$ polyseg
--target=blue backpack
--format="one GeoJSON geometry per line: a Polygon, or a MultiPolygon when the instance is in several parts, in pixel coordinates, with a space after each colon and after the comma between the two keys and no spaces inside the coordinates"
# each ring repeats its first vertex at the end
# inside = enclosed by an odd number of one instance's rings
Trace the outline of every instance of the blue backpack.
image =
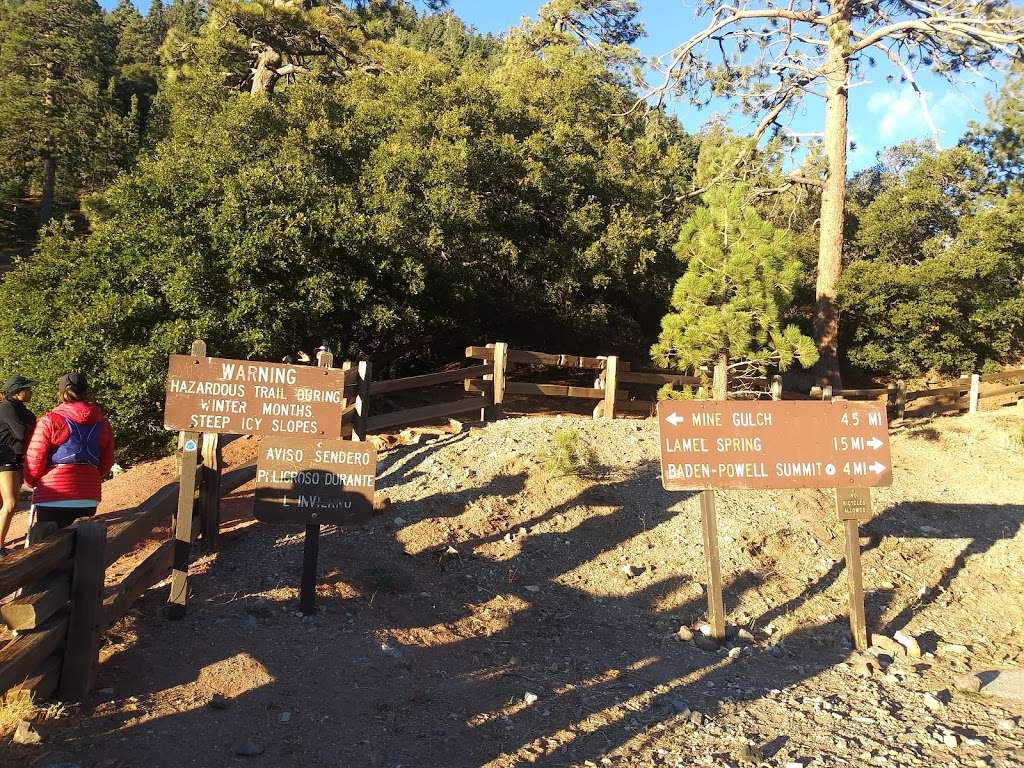
{"type": "Polygon", "coordinates": [[[62,464],[77,464],[92,465],[98,467],[100,463],[99,437],[103,419],[92,425],[81,425],[67,418],[62,416],[69,427],[69,435],[66,441],[57,447],[51,456],[51,463],[55,465],[62,464]]]}

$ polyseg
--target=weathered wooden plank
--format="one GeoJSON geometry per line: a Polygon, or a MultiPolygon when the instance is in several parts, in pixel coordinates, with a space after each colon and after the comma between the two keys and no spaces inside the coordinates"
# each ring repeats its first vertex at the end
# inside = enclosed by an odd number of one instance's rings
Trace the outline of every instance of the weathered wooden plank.
{"type": "Polygon", "coordinates": [[[173,482],[163,487],[155,494],[138,506],[132,516],[120,522],[111,525],[108,531],[105,559],[105,564],[109,566],[121,557],[130,552],[158,525],[168,522],[176,507],[178,487],[178,482],[173,482]]]}
{"type": "Polygon", "coordinates": [[[79,524],[76,534],[74,568],[72,576],[70,614],[59,688],[61,700],[78,701],[85,697],[92,687],[98,662],[99,641],[98,637],[101,614],[101,601],[105,572],[106,523],[95,519],[79,524]]]}
{"type": "Polygon", "coordinates": [[[484,398],[472,397],[450,402],[442,403],[369,417],[367,424],[367,432],[373,432],[408,425],[427,420],[449,416],[481,408],[484,398]]]}
{"type": "Polygon", "coordinates": [[[455,370],[409,377],[398,379],[374,381],[369,385],[369,393],[373,395],[384,394],[433,386],[447,383],[456,382],[494,373],[494,364],[484,364],[455,370]]]}
{"type": "MultiPolygon", "coordinates": [[[[507,354],[507,363],[536,364],[563,367],[601,370],[605,368],[606,358],[562,354],[558,354],[508,349],[507,354]]],[[[466,349],[466,358],[494,361],[494,348],[471,346],[466,349]]]]}
{"type": "Polygon", "coordinates": [[[21,684],[38,672],[48,657],[63,646],[67,635],[68,619],[67,614],[59,614],[49,620],[37,630],[21,634],[16,638],[0,648],[0,692],[4,692],[17,685],[21,684]]]}
{"type": "Polygon", "coordinates": [[[0,607],[0,615],[10,630],[24,631],[38,628],[49,618],[66,607],[70,597],[70,577],[63,573],[52,576],[26,594],[0,607]]]}
{"type": "Polygon", "coordinates": [[[171,572],[175,544],[174,540],[167,540],[155,549],[104,598],[101,627],[105,629],[111,626],[125,615],[134,603],[151,587],[168,576],[171,572]]]}
{"type": "Polygon", "coordinates": [[[889,388],[863,388],[859,389],[845,389],[833,391],[833,396],[848,398],[857,397],[870,397],[875,398],[883,396],[888,396],[889,392],[889,388]]]}
{"type": "Polygon", "coordinates": [[[1024,369],[1011,370],[980,375],[980,381],[986,383],[1006,381],[1019,381],[1024,379],[1024,369]]]}
{"type": "Polygon", "coordinates": [[[618,371],[618,381],[623,384],[631,383],[653,385],[660,386],[666,384],[689,385],[694,386],[700,384],[700,380],[696,377],[679,374],[673,374],[640,372],[618,371]]]}
{"type": "Polygon", "coordinates": [[[256,475],[256,461],[250,461],[227,472],[222,475],[221,483],[222,495],[227,495],[233,492],[242,486],[255,479],[256,475]]]}
{"type": "Polygon", "coordinates": [[[34,673],[22,681],[12,686],[11,690],[21,690],[31,692],[35,701],[39,702],[48,698],[56,691],[59,683],[62,660],[61,654],[55,654],[44,660],[34,673]]]}
{"type": "Polygon", "coordinates": [[[603,413],[603,418],[610,419],[614,419],[617,395],[620,394],[617,390],[618,384],[618,356],[610,356],[607,361],[607,366],[605,370],[604,395],[604,399],[605,405],[603,413]]]}
{"type": "Polygon", "coordinates": [[[27,548],[14,551],[0,560],[0,597],[5,596],[46,576],[53,572],[70,566],[70,557],[73,551],[74,533],[69,530],[63,530],[44,540],[27,548]]]}
{"type": "Polygon", "coordinates": [[[1024,391],[1024,384],[1009,386],[980,393],[979,398],[981,399],[985,399],[1020,393],[1024,391]]]}
{"type": "Polygon", "coordinates": [[[969,390],[969,384],[966,386],[954,386],[931,389],[918,390],[907,392],[906,397],[907,401],[929,397],[959,396],[963,393],[969,390]]]}

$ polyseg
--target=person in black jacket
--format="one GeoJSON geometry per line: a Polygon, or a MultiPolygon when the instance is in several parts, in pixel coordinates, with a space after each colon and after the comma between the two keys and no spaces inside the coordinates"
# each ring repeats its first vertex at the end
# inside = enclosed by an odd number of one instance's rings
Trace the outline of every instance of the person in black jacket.
{"type": "Polygon", "coordinates": [[[0,509],[0,558],[7,553],[4,544],[17,504],[22,482],[22,467],[23,457],[36,423],[36,418],[26,405],[31,399],[34,382],[15,374],[4,385],[4,397],[0,404],[0,495],[2,502],[0,509]]]}

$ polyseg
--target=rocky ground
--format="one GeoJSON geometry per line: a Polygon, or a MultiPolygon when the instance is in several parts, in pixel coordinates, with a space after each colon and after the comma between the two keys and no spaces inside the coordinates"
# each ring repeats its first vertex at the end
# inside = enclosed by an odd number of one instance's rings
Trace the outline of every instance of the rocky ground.
{"type": "MultiPolygon", "coordinates": [[[[106,636],[97,694],[62,718],[39,723],[41,746],[4,745],[0,765],[75,765],[85,768],[272,766],[691,766],[1024,766],[1024,702],[956,690],[963,673],[1024,667],[1024,448],[1015,441],[1024,423],[1024,407],[980,415],[915,421],[893,431],[894,486],[874,493],[877,518],[862,527],[869,626],[880,638],[868,657],[851,652],[842,537],[828,491],[719,493],[718,514],[731,641],[719,649],[702,636],[704,565],[697,498],[660,490],[655,422],[546,417],[510,419],[382,454],[379,486],[393,501],[387,514],[356,530],[324,529],[317,617],[295,613],[302,544],[299,532],[248,522],[251,493],[244,488],[224,504],[230,524],[219,556],[203,555],[194,567],[188,617],[177,623],[161,618],[166,585],[156,588],[106,636]],[[539,454],[566,428],[576,429],[595,461],[580,477],[554,477],[539,454]],[[890,639],[899,631],[918,641],[910,650],[890,639]]],[[[237,461],[253,450],[252,440],[231,446],[237,461]]]]}

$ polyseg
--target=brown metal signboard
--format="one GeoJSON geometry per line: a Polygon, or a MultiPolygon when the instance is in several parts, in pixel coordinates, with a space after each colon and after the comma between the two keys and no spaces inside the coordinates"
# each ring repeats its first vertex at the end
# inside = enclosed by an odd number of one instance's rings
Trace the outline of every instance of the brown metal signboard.
{"type": "Polygon", "coordinates": [[[356,525],[367,522],[373,515],[377,454],[373,443],[330,439],[268,437],[261,442],[258,454],[254,512],[257,519],[267,523],[356,525]]]}
{"type": "Polygon", "coordinates": [[[179,355],[170,356],[166,386],[165,427],[170,430],[243,434],[284,435],[303,435],[334,438],[340,436],[344,398],[344,371],[336,369],[179,355]]]}
{"type": "Polygon", "coordinates": [[[886,487],[893,483],[886,412],[881,403],[844,401],[816,402],[747,401],[743,402],[665,400],[657,403],[663,485],[667,490],[886,487]]]}
{"type": "Polygon", "coordinates": [[[838,519],[843,521],[850,520],[865,522],[872,518],[872,510],[870,489],[862,487],[838,487],[836,491],[837,497],[837,509],[838,519]]]}

